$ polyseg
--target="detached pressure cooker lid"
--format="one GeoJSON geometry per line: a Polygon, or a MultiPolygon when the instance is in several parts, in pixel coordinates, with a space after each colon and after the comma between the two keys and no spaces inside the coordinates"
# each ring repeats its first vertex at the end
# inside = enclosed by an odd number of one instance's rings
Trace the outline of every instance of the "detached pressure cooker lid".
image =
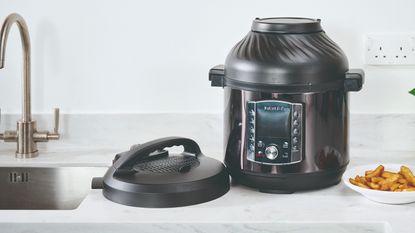
{"type": "Polygon", "coordinates": [[[338,90],[355,91],[360,90],[362,84],[363,72],[351,75],[355,83],[344,84],[348,74],[348,62],[345,55],[338,45],[329,38],[323,30],[319,19],[288,17],[275,17],[273,18],[256,18],[252,24],[251,31],[239,42],[234,46],[228,55],[224,66],[220,65],[211,69],[209,77],[213,86],[227,86],[238,89],[258,91],[299,92],[317,91],[338,90]],[[357,86],[349,90],[345,86],[357,86]]]}
{"type": "Polygon", "coordinates": [[[197,143],[190,139],[177,137],[169,137],[155,140],[139,145],[133,147],[128,151],[116,155],[113,165],[109,169],[103,178],[94,178],[92,186],[95,188],[102,188],[104,196],[111,201],[125,205],[141,207],[173,207],[191,205],[209,201],[217,198],[225,194],[230,188],[229,176],[224,165],[219,161],[203,155],[197,143]],[[165,148],[173,146],[184,146],[184,152],[177,154],[170,154],[165,148]]]}

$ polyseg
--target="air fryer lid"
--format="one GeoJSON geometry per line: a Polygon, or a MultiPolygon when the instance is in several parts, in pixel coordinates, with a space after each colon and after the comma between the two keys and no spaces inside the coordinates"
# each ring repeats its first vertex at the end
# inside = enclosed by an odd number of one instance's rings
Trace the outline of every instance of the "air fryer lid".
{"type": "Polygon", "coordinates": [[[284,17],[276,17],[274,18],[258,18],[253,21],[251,31],[239,42],[232,49],[228,55],[224,66],[217,66],[211,69],[209,76],[213,86],[227,86],[242,90],[288,92],[302,92],[335,90],[356,91],[360,90],[363,80],[363,70],[348,72],[348,62],[345,55],[338,45],[329,38],[323,30],[319,19],[284,17]],[[346,89],[345,87],[355,86],[355,89],[346,89]],[[348,73],[353,73],[350,77],[348,73]],[[355,82],[352,84],[345,82],[355,82]]]}
{"type": "Polygon", "coordinates": [[[201,203],[215,199],[225,194],[230,189],[229,180],[229,176],[223,164],[217,160],[207,157],[201,153],[200,149],[197,143],[190,139],[177,137],[169,137],[155,140],[136,146],[125,152],[116,155],[113,165],[107,172],[101,182],[98,178],[93,181],[94,188],[102,188],[104,196],[110,200],[125,205],[143,207],[172,207],[183,206],[201,203]],[[184,146],[184,151],[179,154],[171,154],[164,148],[173,146],[184,146]]]}

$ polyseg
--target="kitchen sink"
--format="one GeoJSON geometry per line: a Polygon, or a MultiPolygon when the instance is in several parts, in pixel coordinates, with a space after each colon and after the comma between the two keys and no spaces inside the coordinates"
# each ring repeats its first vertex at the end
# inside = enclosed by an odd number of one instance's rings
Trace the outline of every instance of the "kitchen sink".
{"type": "Polygon", "coordinates": [[[19,167],[0,167],[0,209],[16,209],[51,210],[67,210],[76,209],[87,195],[91,189],[91,181],[93,177],[102,177],[107,169],[107,167],[51,167],[28,167],[23,166],[19,167]]]}

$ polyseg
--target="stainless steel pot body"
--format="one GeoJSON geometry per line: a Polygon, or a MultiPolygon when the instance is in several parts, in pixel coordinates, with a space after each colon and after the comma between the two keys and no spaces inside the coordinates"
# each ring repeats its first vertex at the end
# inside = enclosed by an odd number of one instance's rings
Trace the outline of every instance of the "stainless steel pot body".
{"type": "MultiPolygon", "coordinates": [[[[224,139],[225,153],[225,162],[235,180],[243,179],[247,176],[258,176],[266,177],[268,185],[265,185],[267,189],[278,189],[279,178],[289,179],[290,175],[303,176],[317,174],[334,173],[332,177],[325,182],[324,178],[320,177],[316,180],[315,188],[327,186],[339,181],[342,174],[349,161],[348,139],[349,135],[348,127],[349,123],[348,92],[340,90],[334,91],[302,93],[271,93],[233,89],[225,86],[224,139]],[[303,142],[301,162],[287,165],[273,165],[256,163],[247,159],[248,148],[247,137],[247,102],[252,101],[263,101],[265,100],[275,100],[303,104],[303,142]],[[276,185],[272,185],[271,177],[276,177],[275,181],[276,185]]],[[[291,189],[296,190],[314,188],[308,184],[300,183],[291,188],[281,185],[281,189],[291,189]]],[[[256,181],[257,185],[253,184],[249,185],[261,187],[261,181],[256,181]]]]}

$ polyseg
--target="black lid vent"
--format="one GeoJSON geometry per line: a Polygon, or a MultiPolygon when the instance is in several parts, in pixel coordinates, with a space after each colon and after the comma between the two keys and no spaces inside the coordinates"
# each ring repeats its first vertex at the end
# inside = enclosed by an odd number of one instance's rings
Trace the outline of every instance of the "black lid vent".
{"type": "Polygon", "coordinates": [[[275,17],[271,18],[256,18],[253,22],[252,27],[252,31],[257,32],[269,33],[288,34],[296,34],[311,33],[322,32],[321,24],[320,23],[320,19],[303,18],[295,17],[275,17]]]}

